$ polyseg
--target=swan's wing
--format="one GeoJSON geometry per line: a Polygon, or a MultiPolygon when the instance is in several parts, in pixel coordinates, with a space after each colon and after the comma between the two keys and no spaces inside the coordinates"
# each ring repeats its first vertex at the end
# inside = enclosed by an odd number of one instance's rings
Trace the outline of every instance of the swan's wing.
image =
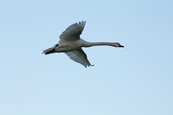
{"type": "Polygon", "coordinates": [[[80,35],[82,32],[84,28],[86,21],[84,21],[77,23],[73,24],[70,26],[59,36],[61,40],[73,40],[80,39],[80,35]]]}
{"type": "Polygon", "coordinates": [[[87,58],[87,56],[84,51],[80,48],[81,49],[73,50],[75,51],[65,52],[69,57],[71,59],[74,61],[79,63],[86,67],[89,66],[94,66],[92,65],[91,65],[87,58]]]}

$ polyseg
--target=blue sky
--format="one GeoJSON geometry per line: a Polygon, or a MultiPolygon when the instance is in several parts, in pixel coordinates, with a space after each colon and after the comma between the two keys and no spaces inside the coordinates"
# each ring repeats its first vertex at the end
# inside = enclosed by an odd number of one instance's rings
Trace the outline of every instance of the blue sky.
{"type": "Polygon", "coordinates": [[[173,66],[173,44],[173,14],[173,0],[108,0],[104,1],[96,0],[48,0],[5,0],[0,2],[0,38],[1,60],[0,69],[1,67],[0,78],[0,114],[3,115],[173,115],[173,74],[172,70],[173,66]],[[96,66],[85,68],[79,64],[72,61],[63,53],[44,56],[41,51],[52,46],[59,41],[59,36],[69,25],[86,19],[86,25],[81,38],[87,41],[103,41],[118,42],[125,46],[124,48],[104,47],[100,47],[84,48],[90,62],[96,66]]]}

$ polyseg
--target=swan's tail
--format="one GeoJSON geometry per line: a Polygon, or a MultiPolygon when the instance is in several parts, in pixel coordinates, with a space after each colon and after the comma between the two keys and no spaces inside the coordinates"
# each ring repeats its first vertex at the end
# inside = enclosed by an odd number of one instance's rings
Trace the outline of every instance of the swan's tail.
{"type": "Polygon", "coordinates": [[[54,47],[50,48],[49,48],[45,50],[44,49],[42,53],[46,55],[52,53],[56,52],[55,51],[55,48],[54,47]]]}

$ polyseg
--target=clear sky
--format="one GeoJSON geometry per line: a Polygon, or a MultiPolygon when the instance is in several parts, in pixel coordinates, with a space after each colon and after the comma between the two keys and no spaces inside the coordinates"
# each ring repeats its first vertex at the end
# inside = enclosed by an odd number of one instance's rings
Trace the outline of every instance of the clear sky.
{"type": "Polygon", "coordinates": [[[0,115],[173,115],[173,0],[0,0],[0,48],[1,52],[0,69],[0,115]],[[83,20],[87,22],[81,38],[87,41],[103,41],[118,42],[125,46],[124,48],[105,47],[100,47],[84,48],[90,62],[96,66],[87,68],[79,64],[72,61],[63,53],[44,56],[41,51],[50,47],[59,42],[59,36],[69,25],[83,20]]]}

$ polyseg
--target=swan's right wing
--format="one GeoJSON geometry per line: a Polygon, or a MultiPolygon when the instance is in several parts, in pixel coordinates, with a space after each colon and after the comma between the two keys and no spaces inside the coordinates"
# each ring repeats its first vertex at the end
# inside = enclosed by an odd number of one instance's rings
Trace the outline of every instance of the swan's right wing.
{"type": "Polygon", "coordinates": [[[87,56],[84,51],[80,48],[81,49],[73,50],[75,51],[65,52],[69,57],[71,59],[74,61],[79,63],[86,67],[89,66],[87,67],[92,66],[94,65],[91,65],[87,58],[87,56]]]}
{"type": "Polygon", "coordinates": [[[60,36],[60,39],[63,40],[75,40],[80,39],[80,35],[82,32],[84,28],[86,21],[84,21],[77,23],[73,24],[66,29],[60,36]]]}

